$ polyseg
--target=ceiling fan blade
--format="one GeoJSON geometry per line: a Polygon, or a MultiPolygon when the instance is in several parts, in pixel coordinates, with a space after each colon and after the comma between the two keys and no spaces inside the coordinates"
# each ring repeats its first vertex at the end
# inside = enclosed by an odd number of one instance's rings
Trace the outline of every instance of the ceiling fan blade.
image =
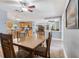
{"type": "Polygon", "coordinates": [[[33,12],[33,10],[29,9],[28,10],[29,12],[33,12]]]}
{"type": "Polygon", "coordinates": [[[28,6],[28,8],[35,8],[35,5],[31,5],[33,6],[28,6]]]}

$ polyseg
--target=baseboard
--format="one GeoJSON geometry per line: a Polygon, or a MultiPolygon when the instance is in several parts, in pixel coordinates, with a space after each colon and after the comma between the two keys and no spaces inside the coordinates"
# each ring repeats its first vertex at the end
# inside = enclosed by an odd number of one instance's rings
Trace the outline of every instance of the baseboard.
{"type": "Polygon", "coordinates": [[[65,48],[64,47],[63,45],[63,50],[65,58],[68,58],[66,52],[65,48]]]}

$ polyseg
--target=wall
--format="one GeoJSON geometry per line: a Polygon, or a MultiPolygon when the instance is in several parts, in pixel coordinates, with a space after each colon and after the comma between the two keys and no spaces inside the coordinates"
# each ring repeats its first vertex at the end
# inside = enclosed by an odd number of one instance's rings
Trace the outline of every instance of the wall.
{"type": "MultiPolygon", "coordinates": [[[[0,33],[6,33],[7,31],[5,23],[7,19],[7,13],[4,11],[0,9],[0,33]]],[[[0,48],[1,46],[1,40],[0,42],[0,48]]]]}
{"type": "Polygon", "coordinates": [[[5,26],[6,23],[5,24],[6,21],[7,19],[8,21],[7,16],[7,12],[0,9],[0,33],[6,33],[7,32],[6,25],[5,26]]]}
{"type": "Polygon", "coordinates": [[[52,38],[56,38],[61,39],[62,31],[62,19],[60,17],[60,21],[59,25],[60,23],[59,27],[60,27],[59,31],[53,31],[52,34],[52,38]]]}
{"type": "Polygon", "coordinates": [[[61,32],[57,31],[56,32],[52,32],[52,38],[56,38],[61,39],[61,32]]]}
{"type": "MultiPolygon", "coordinates": [[[[65,20],[66,20],[65,17],[65,11],[62,17],[62,21],[63,19],[62,24],[63,24],[62,27],[63,33],[62,34],[63,36],[62,37],[64,41],[64,46],[67,56],[67,57],[74,58],[78,57],[79,59],[79,29],[67,29],[65,23],[66,23],[65,20]]],[[[66,6],[67,6],[69,0],[66,1],[66,6]]],[[[79,0],[75,0],[77,4],[78,1],[79,0]]],[[[66,8],[67,7],[65,7],[65,8],[66,8]]]]}

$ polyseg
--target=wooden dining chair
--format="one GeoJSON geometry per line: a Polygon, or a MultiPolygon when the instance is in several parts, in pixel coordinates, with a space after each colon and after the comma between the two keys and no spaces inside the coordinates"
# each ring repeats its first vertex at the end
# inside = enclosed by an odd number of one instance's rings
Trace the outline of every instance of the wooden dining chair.
{"type": "Polygon", "coordinates": [[[48,39],[47,37],[46,43],[46,47],[42,47],[42,46],[37,47],[35,51],[35,55],[44,57],[48,58],[46,57],[50,58],[50,47],[52,35],[49,31],[48,39]]]}
{"type": "Polygon", "coordinates": [[[0,33],[1,44],[4,57],[5,58],[22,58],[29,57],[29,53],[23,50],[24,51],[20,50],[19,51],[15,53],[13,45],[12,36],[11,34],[4,34],[0,33]]]}

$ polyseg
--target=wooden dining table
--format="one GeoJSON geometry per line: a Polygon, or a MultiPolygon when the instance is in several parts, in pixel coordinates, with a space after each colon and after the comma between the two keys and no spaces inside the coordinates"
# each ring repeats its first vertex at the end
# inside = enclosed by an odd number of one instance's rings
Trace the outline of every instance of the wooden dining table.
{"type": "Polygon", "coordinates": [[[34,57],[34,53],[36,48],[42,44],[45,40],[45,37],[36,38],[34,37],[32,38],[27,38],[18,42],[13,42],[13,45],[15,45],[25,49],[30,52],[31,55],[29,56],[34,57]]]}

